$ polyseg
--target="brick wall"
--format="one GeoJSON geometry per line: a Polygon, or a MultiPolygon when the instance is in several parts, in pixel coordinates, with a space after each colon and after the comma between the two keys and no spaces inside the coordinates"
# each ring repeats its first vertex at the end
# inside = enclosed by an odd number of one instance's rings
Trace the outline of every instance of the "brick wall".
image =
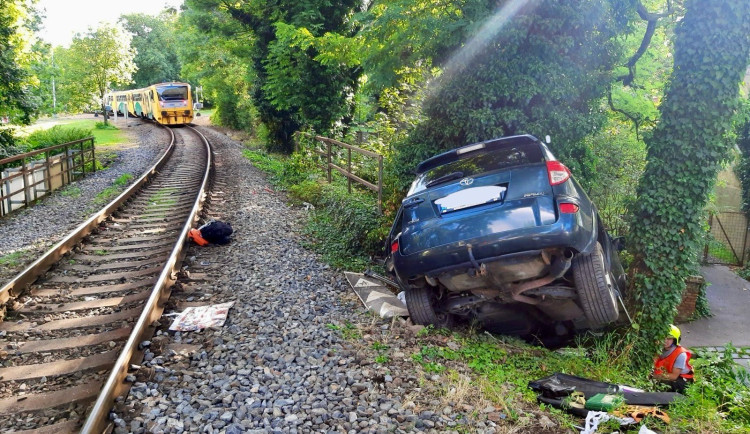
{"type": "Polygon", "coordinates": [[[686,281],[686,287],[682,296],[682,303],[677,307],[678,312],[675,321],[679,323],[687,322],[695,311],[696,303],[697,298],[700,292],[700,289],[704,282],[703,276],[690,276],[686,281]]]}

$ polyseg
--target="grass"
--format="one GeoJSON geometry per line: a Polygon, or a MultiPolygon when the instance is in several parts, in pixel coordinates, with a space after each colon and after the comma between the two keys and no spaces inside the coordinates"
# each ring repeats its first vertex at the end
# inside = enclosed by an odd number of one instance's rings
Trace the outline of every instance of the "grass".
{"type": "Polygon", "coordinates": [[[125,187],[134,176],[131,174],[127,173],[120,176],[114,181],[112,185],[106,188],[97,194],[93,201],[94,205],[100,206],[105,204],[112,198],[124,190],[125,187]]]}
{"type": "Polygon", "coordinates": [[[351,341],[355,341],[361,339],[362,335],[358,328],[350,322],[348,320],[343,326],[335,324],[330,323],[325,325],[328,329],[339,332],[344,339],[351,341]]]}
{"type": "Polygon", "coordinates": [[[730,248],[726,246],[722,243],[718,241],[712,240],[709,244],[708,254],[712,257],[717,259],[723,263],[736,264],[739,260],[730,248]]]}
{"type": "Polygon", "coordinates": [[[74,186],[70,186],[64,187],[64,188],[58,193],[65,197],[70,197],[72,198],[81,196],[82,192],[80,188],[81,187],[74,186]]]}
{"type": "MultiPolygon", "coordinates": [[[[488,404],[506,415],[508,424],[517,430],[527,422],[523,415],[530,409],[539,408],[556,421],[561,429],[571,429],[582,423],[573,416],[537,403],[535,394],[528,386],[529,382],[560,372],[615,384],[624,384],[650,391],[663,390],[663,386],[650,380],[647,372],[636,372],[630,365],[631,345],[615,331],[598,336],[586,335],[578,338],[570,347],[555,351],[530,345],[516,338],[494,336],[487,333],[453,333],[451,340],[455,343],[446,347],[446,338],[438,336],[438,330],[426,329],[415,338],[421,344],[418,351],[412,354],[412,361],[420,366],[427,376],[440,375],[440,382],[446,404],[456,408],[463,404],[486,408],[488,404]],[[461,373],[471,369],[472,377],[469,381],[461,373]]],[[[666,409],[673,422],[668,425],[654,418],[643,421],[653,431],[669,433],[695,433],[750,432],[750,375],[732,361],[732,353],[743,353],[744,349],[728,348],[724,354],[701,354],[693,363],[696,373],[696,382],[688,389],[687,399],[666,409]]]]}
{"type": "Polygon", "coordinates": [[[0,256],[0,265],[8,267],[13,267],[17,266],[21,264],[25,257],[24,253],[20,251],[17,251],[6,255],[0,256]]]}
{"type": "Polygon", "coordinates": [[[110,146],[127,142],[127,137],[120,127],[124,127],[124,122],[118,118],[118,122],[110,122],[110,127],[106,129],[98,128],[96,124],[102,124],[102,118],[92,118],[90,119],[62,119],[51,122],[38,123],[29,129],[25,129],[24,132],[30,132],[34,129],[39,129],[50,128],[56,125],[61,125],[67,128],[80,128],[92,130],[95,140],[96,146],[110,146]]]}

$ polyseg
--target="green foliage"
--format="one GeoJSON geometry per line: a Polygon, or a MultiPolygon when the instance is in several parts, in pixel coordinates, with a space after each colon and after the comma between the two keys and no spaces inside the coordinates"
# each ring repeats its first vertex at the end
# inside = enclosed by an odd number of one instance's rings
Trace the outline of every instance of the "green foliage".
{"type": "Polygon", "coordinates": [[[541,1],[536,7],[513,9],[510,1],[502,9],[485,11],[490,17],[480,27],[472,27],[471,38],[462,49],[445,62],[444,71],[432,86],[424,104],[427,121],[420,123],[406,141],[396,143],[395,165],[403,187],[411,180],[411,172],[418,162],[442,151],[478,141],[509,135],[528,133],[543,137],[548,133],[552,138],[551,150],[573,171],[585,187],[594,176],[591,151],[581,143],[582,139],[602,126],[606,116],[598,108],[612,78],[612,70],[621,57],[621,45],[616,37],[623,31],[626,12],[618,9],[624,2],[594,1],[541,1]],[[512,19],[505,20],[510,13],[512,19]]]}
{"type": "Polygon", "coordinates": [[[345,185],[325,184],[320,197],[312,204],[316,206],[306,228],[306,233],[312,237],[309,246],[322,255],[324,260],[336,267],[358,270],[364,269],[369,262],[368,256],[380,251],[379,240],[369,235],[378,225],[378,217],[376,204],[373,198],[360,194],[350,195],[345,185]]]}
{"type": "Polygon", "coordinates": [[[35,21],[38,17],[32,7],[33,3],[20,0],[0,0],[0,116],[10,116],[15,123],[30,124],[40,102],[34,96],[31,90],[34,80],[28,68],[31,60],[28,56],[29,35],[36,25],[35,21]]]}
{"type": "Polygon", "coordinates": [[[705,222],[704,208],[722,162],[728,155],[728,147],[724,136],[729,131],[733,113],[738,106],[738,89],[750,55],[750,9],[738,2],[729,0],[707,3],[690,0],[685,3],[686,12],[676,29],[673,75],[660,108],[661,120],[647,140],[648,163],[638,186],[638,193],[631,230],[632,250],[635,256],[630,269],[633,301],[637,306],[636,322],[640,325],[636,360],[643,366],[649,365],[676,312],[688,276],[695,273],[705,222]]]}
{"type": "Polygon", "coordinates": [[[451,364],[462,363],[472,369],[475,379],[471,384],[481,384],[483,396],[492,396],[498,400],[495,405],[508,410],[510,420],[520,416],[512,410],[525,407],[521,401],[536,403],[536,395],[528,387],[528,383],[556,372],[561,372],[613,383],[644,387],[647,383],[645,372],[634,371],[630,364],[631,344],[616,333],[580,338],[574,346],[555,351],[527,344],[516,338],[504,336],[498,338],[486,333],[479,336],[453,337],[456,344],[448,347],[431,343],[428,336],[418,352],[411,356],[428,373],[444,373],[451,364]]]}
{"type": "Polygon", "coordinates": [[[375,362],[379,364],[385,364],[389,362],[389,356],[386,354],[390,347],[378,341],[372,342],[371,348],[376,351],[377,354],[375,358],[375,362]]]}
{"type": "Polygon", "coordinates": [[[248,60],[252,51],[252,43],[243,35],[244,31],[241,25],[227,13],[221,13],[218,1],[187,1],[177,23],[177,53],[182,66],[181,74],[185,80],[202,85],[204,101],[216,108],[211,117],[213,123],[253,133],[256,128],[255,122],[257,112],[252,101],[252,90],[256,77],[251,64],[248,60]]]}
{"type": "Polygon", "coordinates": [[[60,190],[60,194],[65,197],[80,197],[83,191],[79,188],[81,187],[73,186],[69,185],[60,190]]]}
{"type": "Polygon", "coordinates": [[[352,341],[360,340],[362,337],[361,333],[358,328],[348,321],[346,321],[343,326],[335,324],[329,323],[325,326],[330,330],[336,331],[340,333],[343,338],[347,340],[352,341]]]}
{"type": "Polygon", "coordinates": [[[629,210],[634,204],[636,197],[636,193],[634,188],[643,171],[645,164],[645,144],[637,138],[635,133],[625,122],[615,119],[610,119],[604,128],[596,134],[584,139],[585,146],[592,150],[596,163],[596,178],[590,183],[588,194],[597,207],[601,218],[610,235],[627,236],[629,228],[629,210]]]}
{"type": "MultiPolygon", "coordinates": [[[[304,122],[325,132],[346,111],[345,98],[349,87],[354,86],[356,74],[345,66],[334,65],[330,62],[323,63],[315,59],[318,53],[315,47],[298,45],[297,29],[317,37],[329,32],[347,33],[351,30],[348,21],[353,9],[359,4],[354,0],[321,1],[317,0],[302,3],[295,1],[222,2],[215,0],[187,0],[184,5],[185,12],[195,18],[187,22],[194,28],[190,33],[211,32],[234,38],[239,32],[249,36],[242,45],[247,49],[236,57],[243,64],[247,64],[251,74],[247,90],[258,118],[263,125],[269,150],[292,153],[292,135],[304,122]]],[[[237,91],[229,87],[215,87],[223,94],[237,91]]],[[[202,49],[214,49],[209,45],[202,45],[202,49]]],[[[240,114],[246,116],[252,113],[245,112],[240,114]]],[[[213,63],[223,69],[224,65],[213,63]]]]}
{"type": "Polygon", "coordinates": [[[114,125],[102,122],[95,122],[95,128],[98,130],[117,130],[120,128],[118,128],[114,125]]]}
{"type": "Polygon", "coordinates": [[[320,175],[307,159],[297,153],[288,158],[277,157],[258,151],[244,150],[243,154],[258,168],[268,173],[269,179],[274,185],[288,190],[293,199],[312,204],[315,208],[311,213],[305,231],[310,238],[306,245],[323,255],[324,260],[334,266],[355,270],[364,269],[369,262],[369,255],[380,253],[384,222],[383,217],[378,214],[376,199],[370,194],[358,192],[349,193],[345,182],[338,180],[332,184],[319,182],[320,175]]]}
{"type": "Polygon", "coordinates": [[[94,205],[99,206],[103,206],[120,193],[121,193],[133,177],[132,174],[127,173],[121,175],[114,181],[112,185],[106,188],[97,194],[93,201],[94,205]]]}
{"type": "Polygon", "coordinates": [[[23,252],[17,251],[19,252],[8,253],[10,254],[0,256],[0,265],[10,267],[14,267],[21,264],[23,257],[23,252]]]}
{"type": "Polygon", "coordinates": [[[82,139],[87,138],[92,136],[92,132],[90,129],[74,127],[70,127],[62,125],[57,125],[48,129],[40,129],[33,132],[23,140],[28,151],[29,151],[71,142],[82,139]]]}
{"type": "Polygon", "coordinates": [[[740,161],[735,167],[735,172],[742,185],[742,209],[746,215],[750,216],[750,99],[746,94],[741,105],[741,109],[737,111],[734,121],[734,131],[737,145],[740,150],[740,161]]]}
{"type": "Polygon", "coordinates": [[[746,432],[750,427],[750,376],[745,368],[734,362],[733,357],[750,354],[747,349],[738,349],[728,344],[722,352],[710,351],[698,351],[697,358],[690,360],[695,372],[695,381],[686,391],[687,399],[670,406],[670,413],[677,422],[677,429],[682,431],[701,432],[746,432]]]}
{"type": "Polygon", "coordinates": [[[78,34],[74,37],[69,49],[56,49],[56,58],[62,73],[58,84],[62,95],[66,96],[67,104],[66,111],[76,111],[96,109],[103,109],[103,98],[106,92],[110,90],[110,86],[124,86],[132,81],[131,77],[136,68],[134,63],[135,51],[130,45],[132,37],[129,33],[125,33],[119,27],[103,24],[95,29],[89,29],[85,34],[78,34]]]}
{"type": "Polygon", "coordinates": [[[152,84],[179,80],[181,67],[176,48],[177,40],[174,32],[177,16],[175,11],[166,10],[158,16],[152,16],[140,13],[124,15],[118,20],[125,30],[133,35],[132,46],[135,50],[136,54],[133,60],[137,68],[133,76],[133,88],[143,88],[152,84]]]}

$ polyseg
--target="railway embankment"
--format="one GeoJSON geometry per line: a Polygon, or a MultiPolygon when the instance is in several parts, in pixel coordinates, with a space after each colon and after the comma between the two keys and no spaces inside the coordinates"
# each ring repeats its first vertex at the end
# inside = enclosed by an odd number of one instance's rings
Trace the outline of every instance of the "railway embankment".
{"type": "Polygon", "coordinates": [[[151,374],[137,379],[127,400],[116,409],[116,432],[224,431],[228,433],[251,432],[450,432],[471,426],[471,432],[496,432],[488,413],[500,421],[500,412],[476,394],[472,401],[449,395],[439,376],[416,371],[411,360],[413,339],[419,328],[410,327],[403,321],[384,321],[363,311],[342,274],[320,261],[317,255],[302,247],[304,208],[288,206],[282,194],[273,191],[263,174],[242,157],[242,146],[222,134],[203,129],[216,151],[216,180],[205,217],[231,222],[235,231],[231,245],[190,248],[184,270],[165,312],[178,312],[187,306],[234,302],[223,328],[183,333],[167,332],[170,320],[165,316],[146,353],[144,366],[151,374]],[[482,420],[469,421],[468,415],[475,410],[482,420]]]}

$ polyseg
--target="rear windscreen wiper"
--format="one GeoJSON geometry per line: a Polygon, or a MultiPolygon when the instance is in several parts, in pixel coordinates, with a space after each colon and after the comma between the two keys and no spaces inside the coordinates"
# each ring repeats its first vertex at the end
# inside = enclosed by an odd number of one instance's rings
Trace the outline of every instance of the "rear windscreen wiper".
{"type": "Polygon", "coordinates": [[[463,177],[463,172],[457,171],[459,172],[453,172],[442,176],[432,180],[426,184],[427,189],[428,188],[435,185],[446,182],[463,177]]]}

